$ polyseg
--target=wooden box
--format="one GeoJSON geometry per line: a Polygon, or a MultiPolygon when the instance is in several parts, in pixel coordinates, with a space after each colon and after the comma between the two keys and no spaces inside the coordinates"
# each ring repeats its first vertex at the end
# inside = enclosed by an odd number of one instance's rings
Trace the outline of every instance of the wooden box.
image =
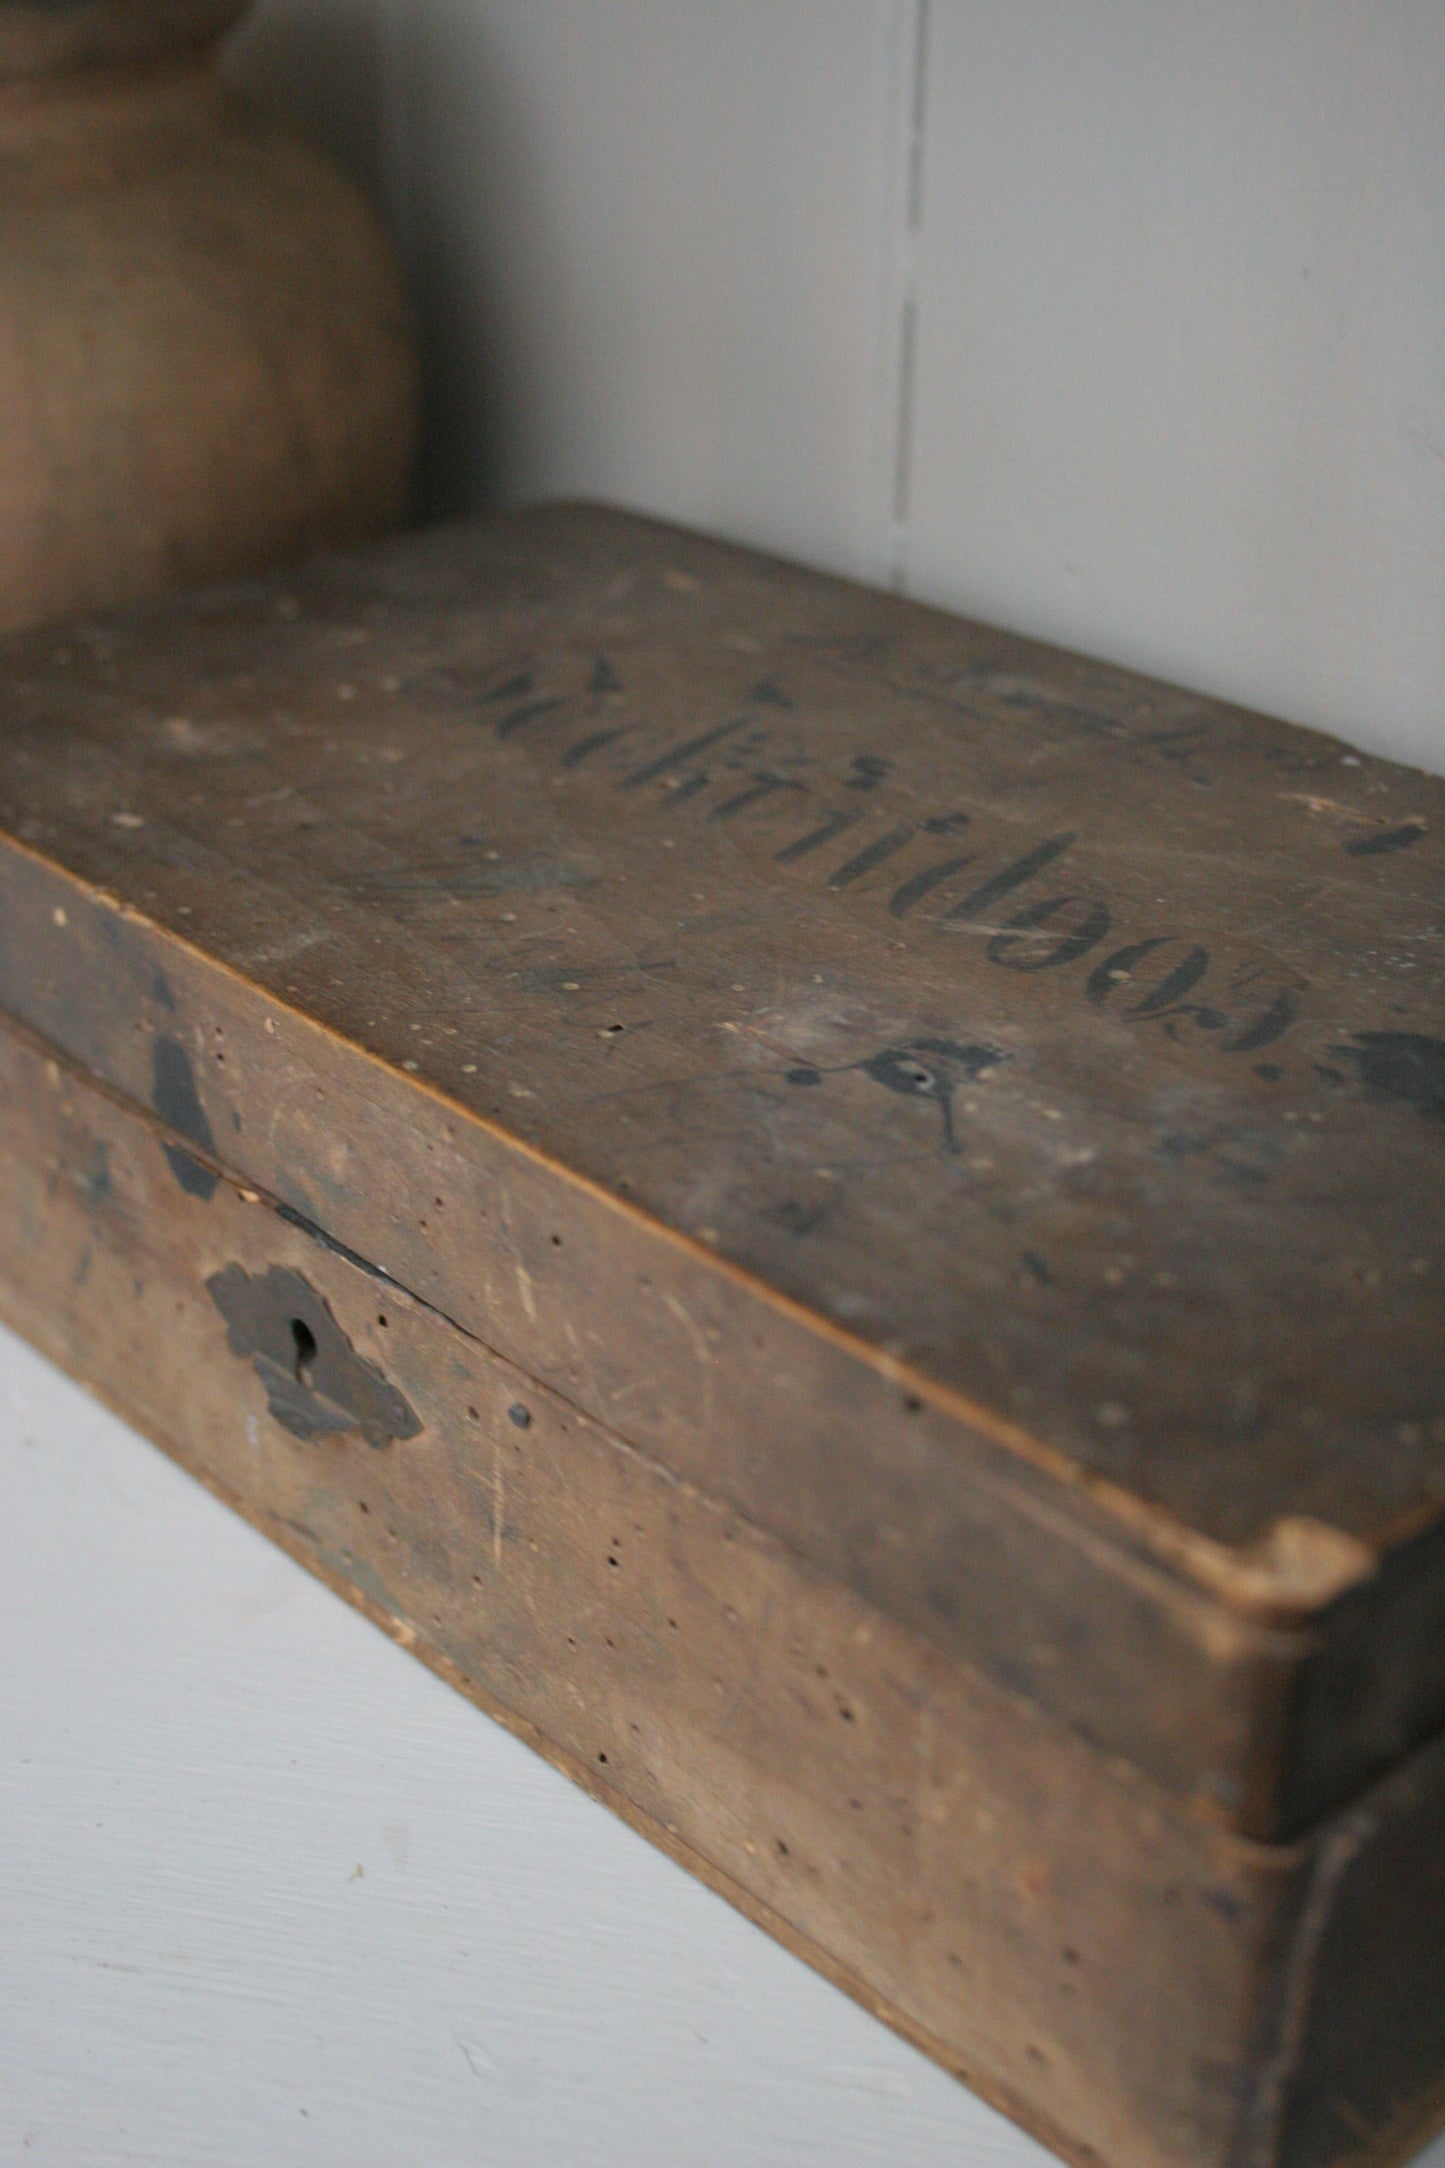
{"type": "Polygon", "coordinates": [[[554,507],[7,644],[0,729],[0,1310],[386,1629],[782,1939],[1071,2158],[1159,2168],[1297,2168],[1405,2153],[1445,2111],[1445,785],[1311,734],[834,581],[605,510],[554,507]]]}

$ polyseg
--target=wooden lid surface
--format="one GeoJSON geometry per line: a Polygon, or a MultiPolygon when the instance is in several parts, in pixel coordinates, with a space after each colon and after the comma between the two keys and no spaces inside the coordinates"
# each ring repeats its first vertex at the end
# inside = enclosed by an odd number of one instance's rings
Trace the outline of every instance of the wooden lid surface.
{"type": "Polygon", "coordinates": [[[679,1233],[1060,1475],[1210,1542],[1248,1548],[1302,1526],[1338,1543],[1342,1587],[1370,1554],[1436,1526],[1445,1484],[1445,784],[1323,737],[891,598],[615,513],[565,506],[419,537],[288,576],[9,646],[0,740],[0,815],[8,832],[413,1079],[679,1233]]]}

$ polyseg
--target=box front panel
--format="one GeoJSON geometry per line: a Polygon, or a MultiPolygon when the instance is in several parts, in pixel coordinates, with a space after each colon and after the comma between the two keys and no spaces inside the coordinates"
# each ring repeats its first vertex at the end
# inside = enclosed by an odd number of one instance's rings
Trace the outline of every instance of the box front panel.
{"type": "Polygon", "coordinates": [[[1066,2151],[1152,2168],[1226,2162],[1274,2023],[1276,1982],[1308,1874],[1303,1856],[1240,1844],[801,1564],[772,1539],[654,1464],[392,1283],[282,1220],[270,1202],[222,1177],[190,1141],[119,1106],[18,1031],[0,1032],[0,1298],[5,1316],[458,1684],[860,1997],[1066,2151]]]}

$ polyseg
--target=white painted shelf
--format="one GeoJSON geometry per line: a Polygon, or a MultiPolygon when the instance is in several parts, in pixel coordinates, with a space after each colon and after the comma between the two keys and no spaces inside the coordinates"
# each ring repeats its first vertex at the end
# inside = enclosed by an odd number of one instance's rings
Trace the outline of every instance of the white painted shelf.
{"type": "MultiPolygon", "coordinates": [[[[444,1685],[11,1334],[0,1333],[0,2162],[54,2168],[535,2168],[1049,2168],[1051,2156],[825,1983],[444,1685]]],[[[1445,2138],[1416,2167],[1445,2168],[1445,2138]]]]}
{"type": "Polygon", "coordinates": [[[447,1688],[11,1334],[0,1334],[0,2161],[56,2168],[548,2168],[972,2168],[1045,2168],[1051,2158],[447,1688]]]}

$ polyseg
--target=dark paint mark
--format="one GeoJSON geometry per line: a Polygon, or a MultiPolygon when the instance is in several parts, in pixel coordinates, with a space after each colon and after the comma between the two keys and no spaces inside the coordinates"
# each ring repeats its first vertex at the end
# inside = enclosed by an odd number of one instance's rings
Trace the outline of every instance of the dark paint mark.
{"type": "Polygon", "coordinates": [[[516,701],[531,691],[535,680],[529,672],[521,672],[510,677],[482,697],[485,704],[498,704],[504,701],[516,701]]]}
{"type": "Polygon", "coordinates": [[[1176,752],[1171,755],[1163,749],[1170,747],[1187,747],[1194,750],[1200,740],[1209,734],[1209,725],[1200,719],[1179,725],[1172,725],[1141,733],[1140,743],[1162,751],[1165,757],[1188,758],[1187,752],[1176,752]]]}
{"type": "Polygon", "coordinates": [[[970,920],[1034,877],[1071,847],[1077,835],[1071,831],[1046,840],[1007,866],[945,912],[938,921],[941,928],[963,927],[970,920]]]}
{"type": "Polygon", "coordinates": [[[621,727],[603,731],[595,732],[583,738],[565,752],[561,762],[562,767],[569,770],[577,767],[594,753],[604,748],[625,734],[621,727]]]}
{"type": "Polygon", "coordinates": [[[530,1411],[523,1403],[515,1402],[508,1407],[508,1417],[512,1424],[519,1429],[525,1429],[531,1426],[532,1416],[530,1411]]]}
{"type": "Polygon", "coordinates": [[[1355,1045],[1332,1048],[1331,1052],[1352,1064],[1367,1093],[1411,1105],[1428,1118],[1445,1121],[1445,1041],[1417,1033],[1356,1031],[1355,1045]]]}
{"type": "Polygon", "coordinates": [[[830,816],[819,826],[776,853],[776,863],[791,864],[807,856],[856,823],[861,815],[841,812],[830,816]]]}
{"type": "Polygon", "coordinates": [[[1043,1258],[1034,1250],[1024,1250],[1021,1254],[1022,1263],[1026,1269],[1041,1285],[1053,1285],[1053,1276],[1043,1258]]]}
{"type": "Polygon", "coordinates": [[[180,1147],[167,1144],[162,1148],[173,1175],[183,1191],[208,1202],[218,1186],[218,1175],[180,1147]]]}
{"type": "Polygon", "coordinates": [[[840,890],[851,885],[901,849],[911,840],[916,831],[912,824],[907,824],[891,831],[867,846],[850,859],[830,877],[827,885],[830,890],[840,890]]]}
{"type": "Polygon", "coordinates": [[[745,727],[746,718],[737,718],[717,726],[669,750],[623,778],[619,787],[626,790],[635,789],[666,774],[688,760],[712,748],[745,727]]]}
{"type": "Polygon", "coordinates": [[[495,724],[497,738],[504,739],[514,734],[528,724],[564,705],[562,696],[553,696],[514,707],[495,724]]]}
{"type": "Polygon", "coordinates": [[[151,1103],[156,1114],[170,1127],[204,1150],[215,1151],[214,1139],[208,1119],[200,1101],[189,1056],[179,1041],[168,1037],[158,1037],[154,1043],[151,1103]]]}
{"type": "Polygon", "coordinates": [[[853,757],[850,763],[852,773],[845,781],[844,787],[861,792],[871,792],[880,786],[892,773],[893,761],[880,756],[861,754],[853,757]]]}
{"type": "Polygon", "coordinates": [[[1107,935],[1111,926],[1111,915],[1103,904],[1091,905],[1083,922],[1075,931],[1061,935],[1043,954],[1033,949],[1028,938],[1039,928],[1049,926],[1058,913],[1083,900],[1075,897],[1057,897],[1023,908],[1006,921],[1005,929],[991,939],[985,953],[990,961],[1008,969],[1024,971],[1051,969],[1079,959],[1107,935]],[[1025,952],[1016,953],[1021,943],[1025,952]]]}
{"type": "Polygon", "coordinates": [[[1156,1017],[1167,1011],[1176,1011],[1183,999],[1204,977],[1209,967],[1208,951],[1196,945],[1185,957],[1160,983],[1153,991],[1131,1006],[1126,1013],[1130,1016],[1156,1017]]]}
{"type": "Polygon", "coordinates": [[[897,888],[890,899],[888,907],[891,915],[901,918],[928,894],[975,861],[976,853],[966,853],[949,858],[912,876],[897,888]]]}
{"type": "Polygon", "coordinates": [[[961,1083],[974,1081],[1007,1058],[1002,1050],[984,1045],[960,1043],[938,1038],[923,1038],[887,1050],[853,1066],[891,1092],[904,1096],[931,1098],[939,1107],[947,1150],[958,1152],[952,1108],[953,1094],[961,1083]]]}
{"type": "MultiPolygon", "coordinates": [[[[189,1056],[179,1041],[168,1037],[158,1037],[153,1048],[152,1106],[157,1115],[169,1126],[208,1153],[216,1152],[214,1137],[198,1095],[189,1056]]],[[[220,1178],[186,1151],[167,1143],[162,1149],[173,1174],[184,1191],[205,1201],[213,1195],[220,1178]]]]}
{"type": "Polygon", "coordinates": [[[590,695],[599,696],[620,692],[622,687],[621,681],[606,655],[598,655],[595,660],[588,688],[590,695]]]}
{"type": "Polygon", "coordinates": [[[1208,1153],[1211,1141],[1207,1135],[1176,1132],[1165,1134],[1159,1138],[1156,1148],[1159,1155],[1166,1158],[1182,1158],[1208,1153]]]}
{"type": "Polygon", "coordinates": [[[109,1200],[113,1187],[106,1142],[93,1138],[88,1166],[75,1169],[73,1180],[86,1204],[90,1209],[100,1209],[109,1200]]]}
{"type": "Polygon", "coordinates": [[[983,1044],[967,1044],[941,1038],[925,1037],[887,1048],[874,1056],[825,1071],[806,1063],[785,1071],[785,1081],[797,1087],[818,1087],[827,1075],[861,1073],[897,1095],[932,1099],[939,1107],[947,1150],[957,1152],[952,1105],[953,1095],[961,1083],[974,1081],[1009,1057],[1003,1050],[983,1044]]]}
{"type": "Polygon", "coordinates": [[[1406,848],[1419,841],[1426,832],[1425,822],[1416,820],[1401,825],[1395,828],[1362,837],[1345,843],[1343,847],[1347,854],[1358,857],[1367,857],[1384,854],[1406,848]]]}
{"type": "Polygon", "coordinates": [[[235,1263],[208,1277],[206,1287],[228,1327],[229,1344],[237,1357],[250,1358],[266,1393],[270,1413],[287,1431],[304,1440],[344,1435],[356,1429],[375,1450],[418,1434],[421,1424],[407,1401],[374,1365],[356,1354],[324,1300],[298,1272],[277,1266],[253,1276],[235,1263]]]}
{"type": "Polygon", "coordinates": [[[828,1216],[832,1206],[826,1202],[809,1208],[795,1199],[787,1199],[775,1207],[772,1216],[789,1234],[802,1239],[816,1230],[828,1216]]]}
{"type": "Polygon", "coordinates": [[[807,787],[799,780],[762,771],[758,771],[749,787],[716,805],[708,816],[710,822],[719,822],[730,819],[748,807],[779,792],[801,792],[807,787]]]}
{"type": "Polygon", "coordinates": [[[1119,983],[1124,983],[1131,977],[1135,966],[1154,950],[1166,944],[1174,936],[1158,936],[1132,943],[1114,952],[1096,967],[1086,982],[1085,991],[1087,998],[1096,1005],[1104,1002],[1119,983]]]}
{"type": "Polygon", "coordinates": [[[152,998],[169,1013],[175,1010],[175,1000],[173,994],[163,973],[158,968],[154,974],[152,986],[152,998]]]}
{"type": "Polygon", "coordinates": [[[791,710],[794,706],[794,702],[773,678],[765,678],[758,681],[751,690],[750,698],[755,702],[772,705],[779,708],[791,710]]]}
{"type": "Polygon", "coordinates": [[[1289,990],[1281,989],[1274,1000],[1258,1019],[1235,1037],[1222,1043],[1224,1051],[1232,1053],[1257,1051],[1279,1039],[1297,1018],[1298,1002],[1289,990]]]}

